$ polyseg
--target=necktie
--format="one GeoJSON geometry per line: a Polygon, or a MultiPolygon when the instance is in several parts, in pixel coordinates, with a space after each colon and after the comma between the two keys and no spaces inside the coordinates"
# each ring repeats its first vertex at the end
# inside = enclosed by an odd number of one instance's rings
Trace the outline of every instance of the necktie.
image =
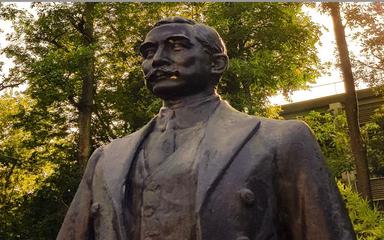
{"type": "Polygon", "coordinates": [[[175,137],[176,139],[175,130],[175,115],[174,111],[169,109],[169,110],[165,112],[164,118],[166,123],[164,126],[154,139],[149,144],[148,149],[149,151],[147,157],[147,169],[150,174],[162,163],[175,151],[175,137]]]}

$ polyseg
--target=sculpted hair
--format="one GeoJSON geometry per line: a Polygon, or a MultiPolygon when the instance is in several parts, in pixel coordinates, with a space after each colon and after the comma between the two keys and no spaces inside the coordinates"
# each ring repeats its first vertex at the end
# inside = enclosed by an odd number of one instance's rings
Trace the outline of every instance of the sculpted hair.
{"type": "Polygon", "coordinates": [[[196,38],[210,54],[217,53],[222,53],[227,55],[226,47],[222,39],[218,33],[215,29],[204,24],[197,23],[193,20],[181,17],[169,17],[161,20],[156,23],[153,28],[163,25],[175,23],[186,24],[192,25],[196,38]]]}

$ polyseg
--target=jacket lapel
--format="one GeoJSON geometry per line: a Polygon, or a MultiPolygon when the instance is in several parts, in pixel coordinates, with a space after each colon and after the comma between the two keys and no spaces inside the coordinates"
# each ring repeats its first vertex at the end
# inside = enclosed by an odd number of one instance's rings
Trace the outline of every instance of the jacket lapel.
{"type": "Polygon", "coordinates": [[[106,158],[102,160],[103,175],[106,185],[109,194],[112,200],[119,222],[122,223],[122,207],[123,199],[125,191],[125,187],[126,179],[131,167],[132,163],[139,148],[142,142],[152,129],[155,122],[155,117],[151,121],[142,128],[136,132],[126,137],[119,139],[114,140],[113,142],[104,147],[103,151],[106,158]]]}
{"type": "Polygon", "coordinates": [[[228,168],[235,156],[244,145],[254,134],[257,131],[260,121],[254,117],[249,116],[234,109],[223,100],[210,119],[207,124],[205,136],[203,140],[198,154],[196,155],[199,161],[198,180],[196,199],[196,211],[199,212],[208,196],[213,191],[224,172],[228,168]]]}

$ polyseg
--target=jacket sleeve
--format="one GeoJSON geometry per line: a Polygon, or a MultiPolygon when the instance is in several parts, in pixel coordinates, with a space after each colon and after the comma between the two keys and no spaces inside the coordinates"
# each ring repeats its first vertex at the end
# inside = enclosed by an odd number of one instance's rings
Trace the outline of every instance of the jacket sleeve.
{"type": "Polygon", "coordinates": [[[91,234],[92,236],[91,206],[92,202],[92,183],[95,167],[102,153],[101,148],[97,148],[93,153],[88,161],[86,169],[78,188],[65,217],[62,225],[57,237],[57,240],[88,240],[92,239],[91,234]]]}
{"type": "Polygon", "coordinates": [[[356,239],[353,229],[345,208],[344,203],[338,190],[331,177],[327,168],[319,146],[311,131],[305,123],[298,121],[289,121],[288,127],[284,129],[281,135],[281,143],[277,157],[277,186],[279,210],[280,231],[282,239],[299,240],[303,239],[318,240],[350,240],[356,239]]]}

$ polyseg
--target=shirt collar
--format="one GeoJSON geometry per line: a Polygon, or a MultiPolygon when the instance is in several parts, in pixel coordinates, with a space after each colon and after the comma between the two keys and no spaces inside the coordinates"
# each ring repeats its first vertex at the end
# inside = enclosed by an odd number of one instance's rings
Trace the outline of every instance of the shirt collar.
{"type": "Polygon", "coordinates": [[[220,100],[220,96],[214,91],[210,91],[208,92],[204,92],[191,96],[186,97],[182,99],[169,101],[164,101],[163,106],[160,110],[156,122],[156,127],[163,131],[165,130],[167,126],[172,126],[176,129],[181,129],[185,128],[192,127],[199,123],[203,123],[207,121],[218,105],[220,100]],[[168,124],[170,120],[173,124],[168,124]]]}

